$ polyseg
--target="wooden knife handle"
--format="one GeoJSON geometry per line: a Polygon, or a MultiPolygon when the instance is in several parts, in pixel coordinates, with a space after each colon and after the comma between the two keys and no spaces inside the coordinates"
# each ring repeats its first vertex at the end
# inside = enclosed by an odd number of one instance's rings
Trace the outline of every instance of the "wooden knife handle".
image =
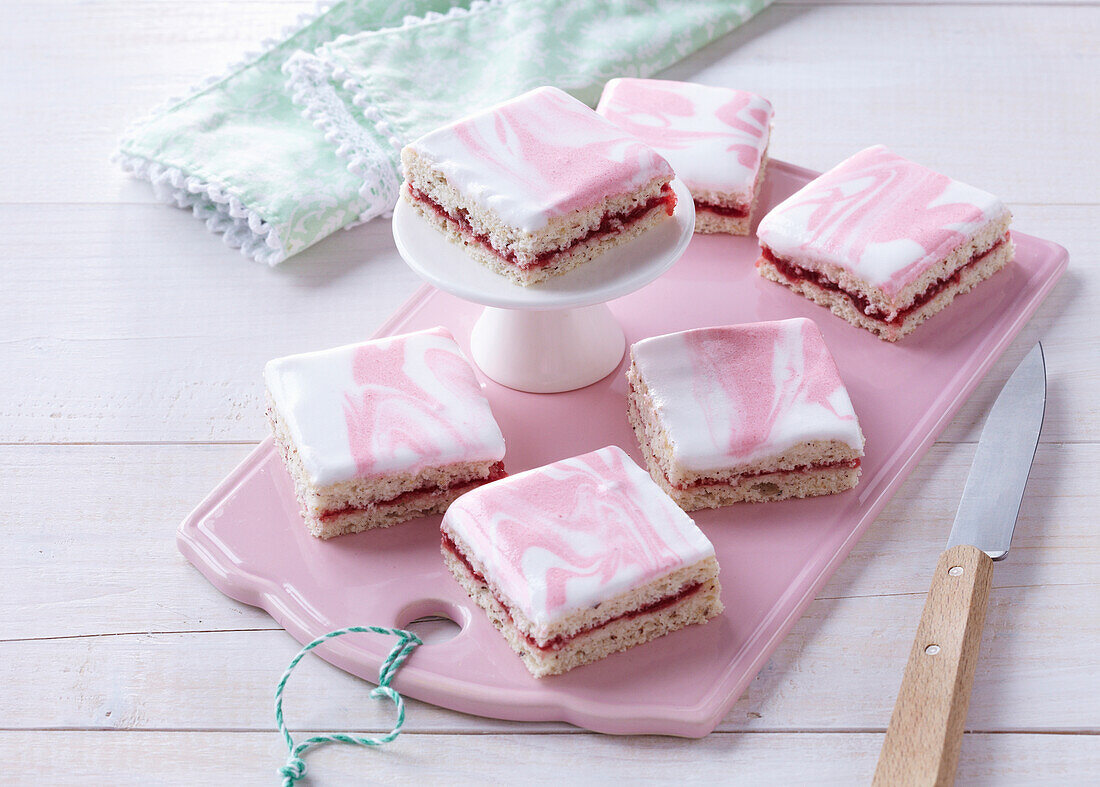
{"type": "Polygon", "coordinates": [[[874,776],[873,785],[953,785],[992,579],[993,560],[974,546],[958,545],[941,554],[928,595],[874,776]]]}

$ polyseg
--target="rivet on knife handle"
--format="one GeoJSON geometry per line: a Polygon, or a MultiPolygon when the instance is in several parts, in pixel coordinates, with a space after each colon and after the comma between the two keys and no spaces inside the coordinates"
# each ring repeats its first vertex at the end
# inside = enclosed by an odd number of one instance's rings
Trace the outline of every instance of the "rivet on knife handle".
{"type": "Polygon", "coordinates": [[[981,550],[969,545],[958,545],[942,553],[937,566],[886,735],[874,778],[874,785],[953,785],[992,579],[993,561],[981,550]]]}

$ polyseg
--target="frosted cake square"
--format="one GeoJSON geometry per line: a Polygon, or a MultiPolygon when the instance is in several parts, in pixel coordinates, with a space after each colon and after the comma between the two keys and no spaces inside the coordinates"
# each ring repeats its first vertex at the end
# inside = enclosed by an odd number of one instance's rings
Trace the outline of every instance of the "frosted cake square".
{"type": "Polygon", "coordinates": [[[269,417],[276,441],[294,483],[302,515],[311,535],[326,538],[395,524],[423,515],[442,512],[460,494],[503,475],[504,440],[476,377],[450,333],[442,327],[429,330],[271,360],[264,368],[269,417]]]}
{"type": "Polygon", "coordinates": [[[859,152],[814,180],[774,208],[761,221],[757,230],[763,256],[756,262],[759,273],[830,309],[834,314],[891,342],[899,339],[951,303],[953,299],[1004,268],[1015,254],[1008,230],[1012,214],[997,197],[897,156],[881,145],[859,152]]]}
{"type": "Polygon", "coordinates": [[[673,214],[677,197],[669,185],[674,173],[668,163],[651,149],[563,91],[545,86],[429,133],[402,149],[403,196],[428,222],[476,260],[521,285],[530,285],[574,268],[638,236],[673,214]]]}
{"type": "Polygon", "coordinates": [[[864,440],[852,403],[816,324],[802,318],[771,322],[697,329],[646,339],[632,345],[629,381],[628,415],[654,480],[675,502],[688,511],[745,501],[761,502],[842,492],[858,484],[864,440]]]}
{"type": "Polygon", "coordinates": [[[606,83],[597,111],[623,129],[635,135],[665,158],[693,195],[696,213],[695,232],[747,235],[765,171],[773,114],[771,103],[759,96],[742,90],[663,80],[620,78],[606,83]]]}
{"type": "Polygon", "coordinates": [[[678,508],[619,447],[610,447],[510,476],[464,495],[449,508],[442,522],[442,552],[446,565],[536,677],[558,674],[721,614],[723,609],[714,548],[688,515],[678,508]]]}

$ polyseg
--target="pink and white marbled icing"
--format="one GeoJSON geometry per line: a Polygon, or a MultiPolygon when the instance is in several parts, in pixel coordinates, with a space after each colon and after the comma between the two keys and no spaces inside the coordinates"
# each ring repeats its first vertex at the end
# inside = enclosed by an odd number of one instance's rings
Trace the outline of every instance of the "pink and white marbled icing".
{"type": "Polygon", "coordinates": [[[551,218],[591,208],[606,197],[633,192],[657,177],[672,177],[672,168],[657,153],[558,88],[543,87],[434,131],[413,142],[410,147],[475,204],[495,212],[505,223],[531,233],[543,229],[551,218]]]}
{"type": "Polygon", "coordinates": [[[500,461],[505,454],[504,440],[475,374],[448,330],[439,328],[273,360],[264,366],[265,381],[279,415],[296,445],[305,470],[315,485],[327,485],[354,478],[418,472],[426,467],[463,462],[500,461]]]}
{"type": "Polygon", "coordinates": [[[575,611],[588,608],[714,555],[714,548],[690,518],[619,447],[612,446],[514,475],[478,488],[460,497],[446,512],[441,528],[460,539],[468,556],[484,566],[487,579],[536,626],[544,626],[575,611]]]}
{"type": "Polygon", "coordinates": [[[752,202],[755,181],[769,140],[773,109],[768,101],[752,93],[726,88],[663,80],[622,78],[608,81],[596,110],[624,130],[632,133],[664,156],[694,195],[715,192],[735,196],[747,206],[752,202]]]}
{"type": "Polygon", "coordinates": [[[632,360],[647,388],[660,424],[670,438],[675,463],[696,473],[731,467],[776,456],[805,441],[840,441],[861,452],[865,443],[851,401],[817,326],[807,318],[699,329],[650,338],[632,345],[632,360]]]}
{"type": "Polygon", "coordinates": [[[880,145],[863,150],[814,180],[773,209],[761,220],[757,234],[762,244],[778,256],[807,268],[829,264],[846,268],[892,297],[959,246],[969,241],[988,223],[1006,218],[1008,208],[993,195],[906,160],[880,145]]]}

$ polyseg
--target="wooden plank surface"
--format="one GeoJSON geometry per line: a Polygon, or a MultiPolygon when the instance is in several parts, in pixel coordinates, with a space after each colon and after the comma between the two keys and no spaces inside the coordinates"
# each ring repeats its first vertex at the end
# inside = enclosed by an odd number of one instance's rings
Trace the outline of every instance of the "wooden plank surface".
{"type": "MultiPolygon", "coordinates": [[[[667,76],[742,86],[770,97],[777,111],[773,156],[822,170],[863,146],[880,142],[990,190],[1012,203],[1097,203],[1087,166],[1100,113],[1088,75],[1097,73],[1100,57],[1093,35],[1100,21],[1100,6],[944,6],[915,3],[894,5],[799,4],[774,6],[749,24],[668,70],[667,76]],[[1057,96],[1057,111],[1043,111],[1052,96],[1057,96]]],[[[0,108],[20,110],[0,116],[0,146],[19,153],[5,162],[6,177],[0,180],[0,203],[154,202],[150,190],[128,180],[107,159],[123,129],[148,110],[221,69],[314,6],[312,2],[277,4],[217,0],[189,3],[17,1],[0,4],[0,47],[12,64],[0,108]],[[64,52],[54,69],[36,67],[35,48],[64,52]],[[29,128],[50,131],[29,136],[29,128]]]]}
{"type": "MultiPolygon", "coordinates": [[[[12,729],[269,729],[274,685],[299,647],[285,632],[272,630],[124,634],[0,642],[0,676],[4,682],[6,715],[2,727],[12,729]]],[[[921,594],[816,600],[718,728],[726,731],[885,730],[923,604],[921,594]]],[[[966,728],[1000,732],[1100,732],[1100,711],[1094,701],[1099,658],[1078,648],[1099,635],[1096,619],[1082,621],[1080,612],[1096,597],[1096,585],[993,589],[966,728]]],[[[288,687],[286,711],[293,725],[336,730],[387,730],[392,724],[392,708],[367,699],[368,686],[319,661],[302,666],[288,687]]],[[[549,725],[493,722],[410,702],[407,728],[418,731],[545,730],[549,725]]]]}
{"type": "MultiPolygon", "coordinates": [[[[263,613],[229,600],[206,582],[175,550],[174,529],[196,503],[252,449],[250,445],[248,446],[0,446],[0,473],[12,479],[12,513],[0,521],[0,537],[6,545],[8,586],[0,601],[0,640],[81,636],[108,633],[193,631],[216,629],[271,628],[274,623],[263,613]],[[58,494],[57,478],[68,479],[64,494],[58,494]],[[156,479],[156,495],[149,494],[150,479],[156,479]]],[[[932,450],[823,589],[822,600],[924,594],[938,553],[945,543],[975,446],[940,442],[932,450]]],[[[1093,444],[1044,444],[1040,449],[1023,504],[1010,558],[996,568],[994,588],[1097,587],[1100,583],[1100,546],[1096,545],[1094,511],[1100,508],[1100,492],[1089,473],[1100,463],[1100,446],[1093,444]]]]}
{"type": "MultiPolygon", "coordinates": [[[[343,746],[319,748],[307,756],[309,784],[491,784],[559,784],[563,762],[584,762],[584,783],[712,783],[844,785],[868,783],[883,736],[869,733],[808,734],[718,734],[699,741],[656,737],[636,739],[578,735],[405,735],[383,750],[362,751],[343,746]]],[[[274,732],[254,733],[166,732],[119,733],[58,731],[43,733],[0,732],[0,743],[9,753],[4,773],[11,783],[36,783],[26,775],[34,772],[53,785],[87,785],[86,773],[112,773],[112,785],[185,784],[269,785],[277,783],[276,771],[286,761],[286,749],[274,732]]],[[[1100,738],[1054,735],[966,734],[960,759],[959,784],[1070,784],[1083,773],[1095,772],[1100,762],[1100,738]]]]}
{"type": "MultiPolygon", "coordinates": [[[[219,69],[314,6],[311,0],[91,0],[17,0],[0,5],[0,258],[5,262],[0,298],[0,467],[9,481],[0,515],[6,584],[0,603],[0,744],[10,756],[0,781],[20,783],[270,783],[286,755],[273,729],[272,686],[298,646],[262,612],[224,598],[175,552],[174,531],[181,517],[264,436],[259,369],[268,358],[368,336],[419,284],[395,252],[384,220],[338,234],[274,271],[248,261],[209,234],[188,213],[156,205],[148,187],[128,180],[107,159],[124,127],[149,108],[219,69]]],[[[311,783],[545,781],[568,779],[769,783],[866,784],[872,773],[933,567],[946,537],[985,413],[1017,361],[1041,337],[1047,349],[1050,394],[1046,426],[1009,560],[997,566],[960,764],[960,783],[1088,783],[1100,780],[1100,554],[1095,525],[1100,448],[1099,311],[1095,128],[1100,127],[1098,3],[780,2],[756,20],[671,69],[665,76],[757,89],[778,108],[773,155],[819,170],[875,141],[997,193],[1011,204],[1019,230],[1060,241],[1071,253],[1071,269],[713,734],[701,741],[598,736],[564,725],[488,721],[410,701],[407,734],[381,752],[322,750],[309,755],[311,783]]],[[[310,659],[288,688],[287,711],[292,728],[383,731],[392,723],[390,708],[367,699],[368,685],[310,659]]]]}
{"type": "MultiPolygon", "coordinates": [[[[9,728],[113,728],[234,729],[266,726],[273,683],[298,646],[262,612],[224,598],[175,552],[172,536],[178,520],[250,446],[11,446],[0,448],[0,468],[15,479],[17,517],[3,524],[3,543],[16,545],[7,564],[8,588],[0,607],[0,686],[8,687],[9,728]],[[75,479],[66,495],[52,499],[50,485],[57,476],[75,479]],[[181,689],[206,695],[203,703],[178,703],[181,689]],[[151,476],[160,479],[156,500],[142,497],[151,476]],[[58,532],[73,512],[87,512],[58,532]],[[96,475],[80,473],[86,467],[102,468],[96,475]],[[42,692],[58,701],[40,704],[42,692]]],[[[883,729],[888,719],[936,557],[943,544],[975,445],[938,443],[838,571],[723,723],[724,730],[883,729]]],[[[1084,687],[1095,687],[1100,658],[1077,645],[1100,641],[1100,616],[1081,616],[1100,590],[1100,551],[1093,536],[1100,492],[1087,478],[1100,459],[1100,444],[1041,445],[1009,560],[997,566],[970,719],[973,730],[1100,730],[1100,711],[1084,687]]],[[[303,725],[344,729],[388,724],[390,709],[365,701],[358,681],[322,664],[302,669],[291,695],[314,698],[300,712],[303,725]]],[[[417,703],[408,715],[411,730],[477,729],[484,723],[417,703]]]]}

